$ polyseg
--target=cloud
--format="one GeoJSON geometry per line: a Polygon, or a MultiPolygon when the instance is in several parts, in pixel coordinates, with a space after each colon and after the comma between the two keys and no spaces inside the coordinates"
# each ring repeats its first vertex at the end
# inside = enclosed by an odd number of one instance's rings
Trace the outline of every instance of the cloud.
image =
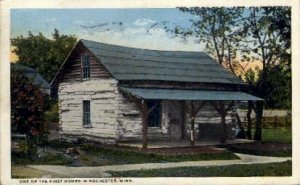
{"type": "Polygon", "coordinates": [[[56,21],[56,18],[49,18],[45,21],[48,23],[56,23],[57,19],[56,21]]]}
{"type": "Polygon", "coordinates": [[[144,26],[155,23],[156,21],[150,19],[144,18],[140,18],[142,19],[137,19],[136,22],[135,20],[133,24],[137,26],[144,26]]]}
{"type": "Polygon", "coordinates": [[[81,20],[77,20],[73,22],[75,25],[82,25],[83,23],[83,21],[81,20]]]}
{"type": "Polygon", "coordinates": [[[147,29],[143,27],[126,27],[122,30],[118,29],[112,29],[104,31],[104,30],[100,31],[83,29],[79,34],[79,38],[117,45],[121,45],[131,47],[148,49],[161,50],[189,51],[203,51],[204,45],[202,44],[194,44],[195,37],[188,38],[186,42],[182,42],[180,38],[173,37],[171,38],[169,34],[162,28],[155,28],[147,29]]]}

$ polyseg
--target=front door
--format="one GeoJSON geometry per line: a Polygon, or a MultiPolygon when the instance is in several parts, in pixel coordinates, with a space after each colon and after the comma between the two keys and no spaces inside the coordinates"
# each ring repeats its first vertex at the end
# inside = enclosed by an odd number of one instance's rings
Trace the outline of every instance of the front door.
{"type": "Polygon", "coordinates": [[[170,139],[173,140],[180,140],[182,137],[182,121],[183,123],[182,114],[182,109],[178,102],[174,102],[170,104],[169,103],[168,109],[169,121],[169,125],[170,139]]]}

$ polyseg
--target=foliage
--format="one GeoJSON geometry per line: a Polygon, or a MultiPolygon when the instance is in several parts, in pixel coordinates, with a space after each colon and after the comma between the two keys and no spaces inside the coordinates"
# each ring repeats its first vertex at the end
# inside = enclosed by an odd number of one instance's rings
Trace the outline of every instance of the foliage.
{"type": "Polygon", "coordinates": [[[140,170],[135,170],[119,172],[109,171],[107,172],[113,175],[111,176],[118,177],[234,177],[269,176],[292,176],[292,164],[291,160],[286,162],[277,163],[259,164],[248,164],[238,165],[222,166],[200,167],[188,167],[166,168],[162,169],[140,170]]]}
{"type": "Polygon", "coordinates": [[[42,33],[35,35],[29,31],[27,38],[22,35],[12,39],[11,40],[12,45],[17,47],[13,50],[19,58],[17,62],[36,69],[49,83],[51,81],[66,57],[73,47],[77,39],[73,36],[61,35],[58,30],[55,29],[51,39],[46,38],[42,33]]]}
{"type": "MultiPolygon", "coordinates": [[[[219,63],[224,65],[224,62],[228,62],[230,70],[237,74],[235,66],[239,66],[239,61],[246,62],[260,61],[262,64],[262,68],[256,68],[257,73],[255,76],[253,71],[249,71],[246,78],[250,86],[250,91],[257,96],[266,99],[269,105],[290,107],[291,97],[291,44],[291,11],[290,7],[261,7],[239,8],[233,7],[229,8],[225,7],[203,8],[195,7],[197,8],[179,8],[182,12],[187,12],[197,17],[192,20],[192,27],[188,29],[181,29],[175,28],[174,34],[182,36],[193,35],[196,37],[196,42],[204,42],[206,45],[206,50],[211,54],[216,57],[219,63]],[[275,82],[279,78],[281,79],[275,82]]],[[[261,122],[264,102],[257,102],[255,107],[256,117],[256,130],[254,140],[261,140],[261,136],[262,122],[261,122]]]]}
{"type": "Polygon", "coordinates": [[[46,129],[43,123],[43,113],[47,108],[49,101],[49,97],[41,91],[39,87],[32,84],[32,82],[28,79],[21,73],[12,70],[11,81],[11,128],[13,133],[15,132],[26,135],[28,143],[30,148],[35,144],[41,143],[45,138],[46,129]]]}
{"type": "Polygon", "coordinates": [[[58,103],[57,102],[53,102],[52,101],[51,106],[46,112],[45,110],[44,117],[45,121],[48,122],[54,122],[58,123],[59,119],[58,103]]]}
{"type": "Polygon", "coordinates": [[[220,64],[229,67],[234,74],[239,66],[238,65],[238,57],[237,52],[239,48],[240,43],[243,38],[245,34],[240,24],[240,20],[243,12],[243,8],[235,7],[231,8],[219,7],[215,7],[211,8],[180,8],[181,11],[190,13],[197,16],[197,19],[191,20],[192,24],[192,28],[185,29],[177,27],[175,29],[175,34],[180,35],[186,37],[191,35],[196,36],[196,42],[200,43],[204,42],[206,45],[206,49],[208,53],[214,56],[220,64]]]}
{"type": "MultiPolygon", "coordinates": [[[[291,87],[291,75],[290,70],[286,68],[282,65],[277,65],[273,67],[272,67],[267,71],[266,72],[266,76],[264,81],[265,85],[264,90],[265,107],[267,108],[276,109],[282,109],[282,108],[286,109],[290,109],[292,104],[291,95],[292,88],[291,87]]],[[[245,79],[248,84],[248,89],[249,93],[254,94],[258,93],[257,92],[258,84],[262,79],[262,71],[258,69],[254,70],[249,69],[245,74],[245,79]]]]}

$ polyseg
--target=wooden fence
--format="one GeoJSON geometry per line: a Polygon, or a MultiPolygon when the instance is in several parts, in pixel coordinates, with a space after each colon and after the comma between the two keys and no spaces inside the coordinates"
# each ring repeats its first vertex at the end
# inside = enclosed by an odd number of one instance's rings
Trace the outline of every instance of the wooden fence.
{"type": "MultiPolygon", "coordinates": [[[[263,128],[268,128],[287,127],[291,127],[291,111],[289,110],[264,110],[263,115],[263,128]]],[[[238,113],[242,122],[242,123],[245,127],[247,124],[247,110],[238,110],[238,113]]],[[[252,122],[253,124],[251,125],[255,126],[255,114],[253,110],[251,116],[252,122]]]]}

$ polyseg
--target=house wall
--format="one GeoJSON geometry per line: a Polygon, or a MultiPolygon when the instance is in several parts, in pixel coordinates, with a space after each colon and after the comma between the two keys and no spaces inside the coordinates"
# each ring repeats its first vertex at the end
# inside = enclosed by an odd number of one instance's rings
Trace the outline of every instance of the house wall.
{"type": "MultiPolygon", "coordinates": [[[[118,109],[117,122],[118,124],[117,129],[118,141],[137,141],[142,139],[142,115],[137,106],[127,95],[119,91],[119,95],[117,99],[118,109]]],[[[164,140],[168,139],[168,133],[167,122],[164,120],[167,119],[164,112],[162,112],[162,119],[161,123],[162,123],[160,127],[148,127],[148,138],[151,140],[164,140]]],[[[164,105],[162,102],[162,111],[164,111],[164,105]]]]}
{"type": "Polygon", "coordinates": [[[96,80],[91,80],[79,83],[69,82],[64,82],[59,84],[59,107],[60,123],[62,130],[62,135],[70,137],[79,137],[96,140],[101,142],[110,143],[115,143],[116,134],[117,112],[118,106],[116,103],[116,99],[118,95],[117,86],[117,81],[112,79],[98,79],[96,80]],[[90,100],[91,104],[91,128],[83,128],[83,100],[90,100]]]}
{"type": "Polygon", "coordinates": [[[116,137],[117,107],[116,100],[118,95],[117,80],[113,79],[102,64],[98,62],[93,54],[83,46],[80,43],[73,51],[68,60],[63,70],[62,76],[60,76],[60,82],[58,86],[58,91],[59,113],[61,132],[62,136],[66,139],[72,139],[83,138],[108,143],[114,143],[116,137]],[[89,80],[82,81],[81,67],[81,63],[80,59],[81,53],[88,53],[90,56],[90,72],[91,76],[89,80]],[[83,100],[90,100],[91,120],[92,128],[83,128],[83,100]]]}

